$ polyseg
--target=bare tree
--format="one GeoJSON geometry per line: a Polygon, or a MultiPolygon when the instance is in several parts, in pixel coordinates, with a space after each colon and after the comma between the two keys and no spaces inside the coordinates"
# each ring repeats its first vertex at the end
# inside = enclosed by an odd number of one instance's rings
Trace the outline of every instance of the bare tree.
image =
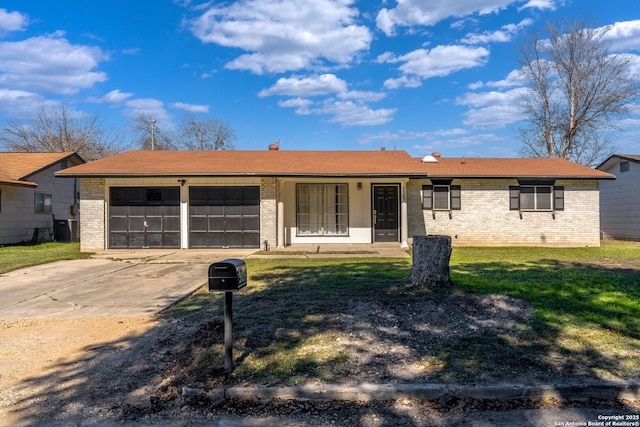
{"type": "Polygon", "coordinates": [[[51,108],[40,108],[33,120],[24,122],[12,120],[8,121],[0,134],[0,141],[6,150],[20,152],[76,152],[84,159],[89,161],[116,154],[121,148],[117,138],[108,134],[98,120],[98,116],[84,117],[75,115],[67,108],[63,106],[51,108]]]}
{"type": "Polygon", "coordinates": [[[134,121],[133,127],[138,135],[138,142],[141,149],[146,150],[177,150],[179,149],[171,133],[172,132],[165,132],[156,124],[156,120],[149,115],[141,114],[134,121]]]}
{"type": "Polygon", "coordinates": [[[172,132],[166,131],[160,128],[151,116],[142,114],[136,118],[133,126],[138,135],[139,146],[143,149],[170,150],[220,150],[233,148],[232,142],[235,138],[235,134],[228,124],[218,119],[212,118],[200,121],[196,120],[192,115],[186,115],[182,120],[178,129],[172,132]]]}
{"type": "Polygon", "coordinates": [[[552,22],[547,25],[548,39],[536,33],[520,48],[522,74],[530,86],[523,105],[528,124],[521,129],[524,154],[536,157],[557,157],[567,159],[591,166],[596,164],[611,152],[611,142],[606,136],[606,132],[615,129],[615,121],[629,114],[634,101],[640,93],[637,77],[631,74],[631,56],[610,53],[610,45],[603,37],[612,27],[589,28],[582,21],[557,27],[552,22]]]}
{"type": "Polygon", "coordinates": [[[213,118],[198,121],[191,115],[186,115],[182,121],[179,134],[180,144],[184,149],[195,150],[217,150],[232,149],[234,141],[236,137],[229,124],[219,119],[213,118]]]}

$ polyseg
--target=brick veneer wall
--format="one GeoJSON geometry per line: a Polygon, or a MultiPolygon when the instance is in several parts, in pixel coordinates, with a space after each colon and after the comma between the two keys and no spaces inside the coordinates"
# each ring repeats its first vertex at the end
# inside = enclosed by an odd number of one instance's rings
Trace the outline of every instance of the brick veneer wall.
{"type": "Polygon", "coordinates": [[[105,180],[102,178],[82,178],[80,181],[80,219],[81,241],[81,251],[89,251],[105,249],[105,180]]]}
{"type": "Polygon", "coordinates": [[[479,246],[502,245],[559,246],[600,246],[600,221],[598,180],[557,180],[555,185],[564,186],[565,209],[554,213],[548,212],[522,212],[509,210],[509,185],[519,185],[515,179],[470,179],[468,180],[453,180],[452,185],[461,185],[461,210],[447,211],[434,211],[422,209],[421,190],[423,185],[431,184],[429,180],[412,180],[407,184],[409,237],[416,235],[439,234],[451,236],[453,245],[475,245],[479,246]]]}
{"type": "Polygon", "coordinates": [[[277,205],[276,200],[277,182],[276,178],[262,178],[261,181],[260,195],[261,199],[260,211],[261,219],[261,245],[266,240],[271,248],[275,248],[277,243],[277,205]]]}

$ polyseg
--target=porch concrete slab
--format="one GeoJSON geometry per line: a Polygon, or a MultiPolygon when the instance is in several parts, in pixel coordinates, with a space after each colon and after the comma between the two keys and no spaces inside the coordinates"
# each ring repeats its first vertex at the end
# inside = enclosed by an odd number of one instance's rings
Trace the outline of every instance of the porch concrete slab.
{"type": "Polygon", "coordinates": [[[407,252],[407,248],[402,248],[399,243],[375,243],[373,244],[294,244],[281,248],[274,248],[270,251],[252,255],[251,258],[349,258],[355,257],[360,258],[378,258],[382,257],[389,258],[411,258],[411,255],[407,252]]]}

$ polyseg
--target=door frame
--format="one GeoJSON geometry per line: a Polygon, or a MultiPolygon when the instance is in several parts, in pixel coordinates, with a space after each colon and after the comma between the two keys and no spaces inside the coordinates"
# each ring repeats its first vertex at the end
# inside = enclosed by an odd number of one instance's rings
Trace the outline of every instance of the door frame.
{"type": "Polygon", "coordinates": [[[372,242],[376,244],[376,216],[377,216],[375,200],[375,191],[376,187],[392,187],[396,189],[396,204],[397,226],[397,238],[395,241],[387,242],[377,242],[380,243],[396,243],[401,242],[401,232],[402,228],[401,219],[401,194],[402,188],[400,183],[372,183],[371,186],[371,234],[372,242]]]}

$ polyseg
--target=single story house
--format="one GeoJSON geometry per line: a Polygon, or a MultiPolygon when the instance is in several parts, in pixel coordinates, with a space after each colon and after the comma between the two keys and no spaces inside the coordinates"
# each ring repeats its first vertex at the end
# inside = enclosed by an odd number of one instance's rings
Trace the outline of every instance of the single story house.
{"type": "Polygon", "coordinates": [[[437,154],[416,159],[403,151],[294,151],[273,149],[261,151],[131,151],[57,172],[58,177],[80,178],[81,248],[86,251],[114,248],[273,248],[304,243],[337,243],[354,244],[392,242],[408,248],[414,235],[439,234],[451,235],[455,245],[518,245],[599,246],[599,181],[615,178],[610,174],[560,159],[516,159],[444,158],[437,154]]]}
{"type": "Polygon", "coordinates": [[[600,193],[601,215],[601,230],[603,238],[634,240],[640,241],[640,155],[632,155],[614,154],[601,163],[596,169],[616,175],[615,181],[601,182],[600,193]]]}
{"type": "Polygon", "coordinates": [[[67,241],[78,235],[78,183],[76,179],[56,179],[54,173],[63,169],[84,163],[83,159],[73,152],[41,153],[1,152],[0,157],[0,244],[7,244],[31,241],[63,240],[67,241]]]}

